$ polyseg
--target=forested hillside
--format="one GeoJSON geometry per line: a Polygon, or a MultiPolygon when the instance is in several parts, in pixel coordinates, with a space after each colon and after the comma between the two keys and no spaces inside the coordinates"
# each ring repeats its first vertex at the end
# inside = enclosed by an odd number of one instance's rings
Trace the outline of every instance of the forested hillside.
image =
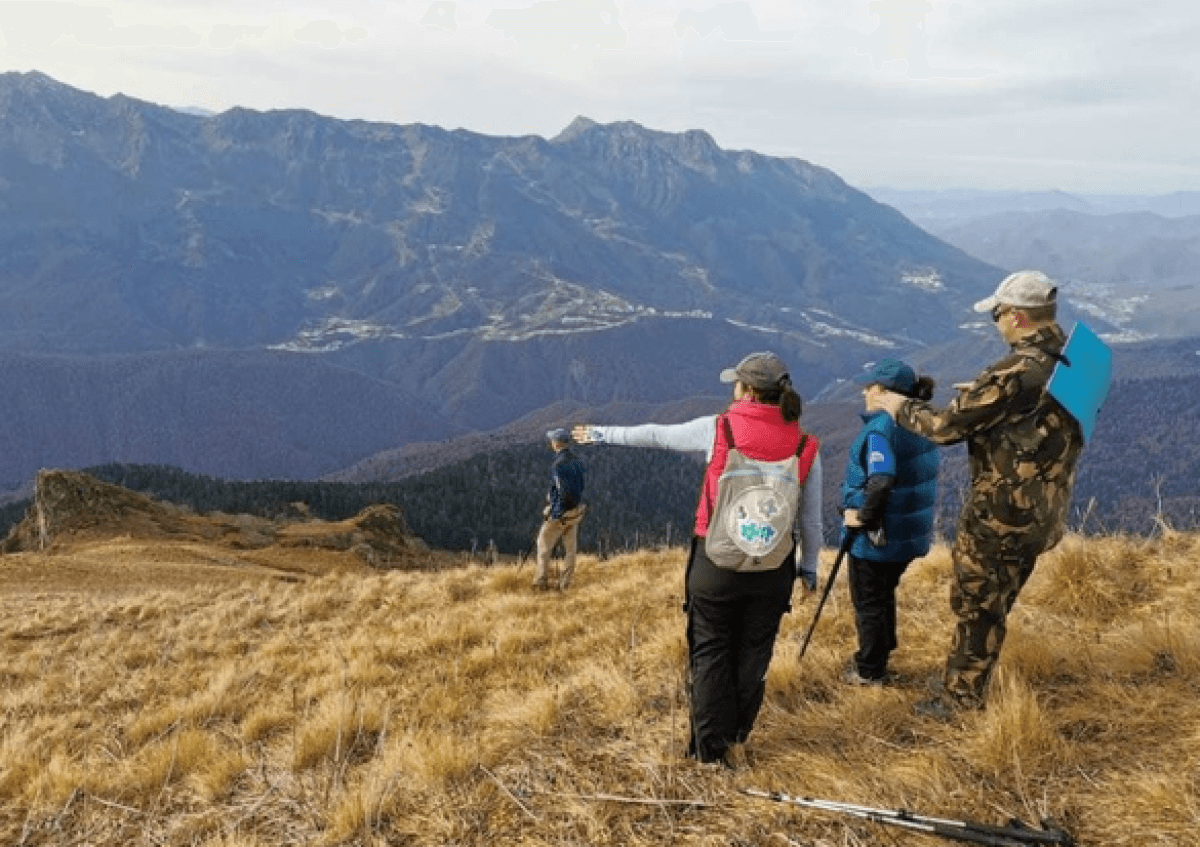
{"type": "Polygon", "coordinates": [[[1153,516],[1160,514],[1172,527],[1193,529],[1200,526],[1200,441],[1195,434],[1200,417],[1200,376],[1149,379],[1117,383],[1100,415],[1094,439],[1082,457],[1077,484],[1076,506],[1091,511],[1085,527],[1088,531],[1113,530],[1144,532],[1152,525],[1153,516]]]}
{"type": "MultiPolygon", "coordinates": [[[[304,503],[312,515],[327,520],[345,520],[373,503],[398,504],[410,529],[434,548],[484,551],[493,540],[501,553],[519,554],[532,548],[549,484],[552,454],[542,442],[506,448],[398,481],[382,483],[348,483],[284,480],[228,481],[163,466],[109,464],[83,470],[97,478],[174,503],[184,504],[200,512],[242,513],[283,518],[297,515],[293,503],[304,503]]],[[[591,512],[580,529],[581,548],[600,553],[681,542],[690,532],[702,467],[696,460],[676,454],[630,448],[582,452],[588,472],[586,498],[591,512]]],[[[0,508],[0,531],[6,532],[27,512],[28,499],[0,508]]]]}
{"type": "MultiPolygon", "coordinates": [[[[434,548],[484,551],[493,540],[501,552],[515,554],[531,549],[549,481],[550,451],[540,443],[503,446],[417,475],[386,482],[359,483],[278,480],[238,482],[191,474],[165,466],[111,465],[89,468],[86,472],[108,481],[204,512],[248,513],[272,517],[288,515],[291,503],[304,502],[313,515],[328,520],[345,520],[372,503],[394,503],[400,506],[411,529],[434,548]]],[[[1159,517],[1176,529],[1200,528],[1200,446],[1193,433],[1200,416],[1200,376],[1116,382],[1079,465],[1071,528],[1089,534],[1154,532],[1159,517]]],[[[697,458],[661,451],[623,447],[576,447],[589,472],[586,497],[591,509],[581,528],[581,549],[600,553],[682,542],[690,533],[702,468],[697,458]]],[[[805,413],[805,426],[822,437],[824,523],[827,544],[836,541],[838,490],[843,478],[848,446],[860,421],[852,405],[813,406],[805,413]]],[[[966,451],[960,446],[943,449],[937,531],[951,538],[967,484],[966,451]]],[[[0,509],[0,530],[6,531],[24,515],[28,500],[0,509]]]]}
{"type": "MultiPolygon", "coordinates": [[[[552,455],[545,445],[537,442],[487,453],[394,483],[399,499],[414,532],[434,546],[461,550],[486,547],[493,539],[501,552],[518,552],[532,548],[549,484],[552,455]]],[[[680,455],[642,449],[576,450],[588,470],[585,498],[590,510],[580,529],[581,549],[603,552],[675,543],[689,535],[702,467],[696,460],[680,455]]]]}

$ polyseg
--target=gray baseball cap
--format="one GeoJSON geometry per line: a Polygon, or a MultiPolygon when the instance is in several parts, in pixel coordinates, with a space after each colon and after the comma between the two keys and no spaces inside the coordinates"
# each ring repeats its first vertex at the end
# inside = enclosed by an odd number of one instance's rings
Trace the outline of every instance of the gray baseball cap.
{"type": "Polygon", "coordinates": [[[720,375],[720,380],[725,383],[732,383],[738,381],[760,390],[778,389],[784,378],[790,378],[787,366],[776,354],[769,352],[755,352],[743,358],[736,367],[723,370],[720,375]]]}
{"type": "Polygon", "coordinates": [[[1026,270],[1011,274],[1000,283],[993,295],[974,304],[974,311],[982,313],[990,312],[998,306],[1003,305],[1021,308],[1037,308],[1056,303],[1057,285],[1042,272],[1026,270]]]}

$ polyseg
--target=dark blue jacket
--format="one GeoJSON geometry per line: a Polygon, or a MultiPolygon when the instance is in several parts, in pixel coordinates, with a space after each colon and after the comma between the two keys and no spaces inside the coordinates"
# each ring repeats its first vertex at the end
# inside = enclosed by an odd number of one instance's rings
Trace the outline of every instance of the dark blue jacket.
{"type": "Polygon", "coordinates": [[[866,560],[895,562],[908,561],[927,554],[931,546],[933,522],[936,502],[939,458],[935,444],[898,426],[889,414],[879,411],[862,415],[865,425],[851,445],[845,479],[842,486],[842,507],[862,510],[866,502],[865,491],[872,472],[891,470],[895,477],[882,519],[887,544],[877,548],[861,531],[850,551],[851,555],[866,560]],[[883,449],[875,452],[884,454],[882,464],[878,455],[872,463],[871,441],[883,449]]]}
{"type": "Polygon", "coordinates": [[[575,508],[581,503],[585,479],[585,469],[568,448],[557,452],[551,468],[552,481],[548,495],[550,506],[550,519],[560,519],[565,512],[575,508]]]}

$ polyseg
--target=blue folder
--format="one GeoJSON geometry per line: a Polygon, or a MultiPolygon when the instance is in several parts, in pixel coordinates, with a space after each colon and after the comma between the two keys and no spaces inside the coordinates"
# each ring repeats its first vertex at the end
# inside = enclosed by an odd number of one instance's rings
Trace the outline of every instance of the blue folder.
{"type": "Polygon", "coordinates": [[[1091,329],[1081,322],[1076,322],[1046,389],[1079,423],[1085,440],[1090,441],[1095,425],[1097,415],[1109,391],[1112,375],[1112,351],[1091,329]]]}

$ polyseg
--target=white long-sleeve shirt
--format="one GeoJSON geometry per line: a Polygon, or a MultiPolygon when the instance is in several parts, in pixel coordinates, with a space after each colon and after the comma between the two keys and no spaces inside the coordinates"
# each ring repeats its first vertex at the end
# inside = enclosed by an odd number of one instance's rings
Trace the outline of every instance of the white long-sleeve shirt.
{"type": "MultiPolygon", "coordinates": [[[[672,425],[648,424],[628,427],[614,426],[593,426],[592,430],[599,441],[610,444],[658,448],[684,452],[704,452],[707,461],[711,460],[716,431],[717,415],[711,415],[672,425]]],[[[814,581],[818,572],[820,552],[823,544],[822,523],[822,467],[819,451],[802,491],[798,517],[800,546],[799,569],[814,581]]]]}

